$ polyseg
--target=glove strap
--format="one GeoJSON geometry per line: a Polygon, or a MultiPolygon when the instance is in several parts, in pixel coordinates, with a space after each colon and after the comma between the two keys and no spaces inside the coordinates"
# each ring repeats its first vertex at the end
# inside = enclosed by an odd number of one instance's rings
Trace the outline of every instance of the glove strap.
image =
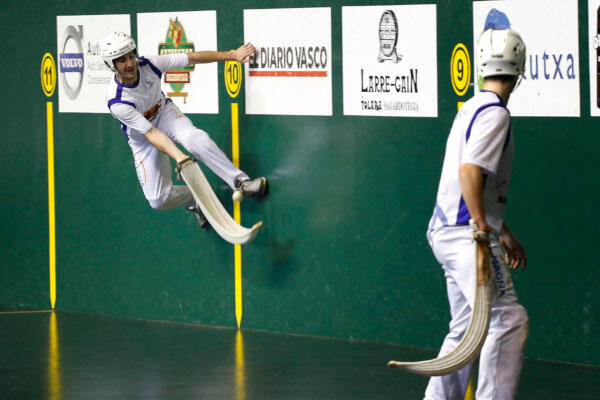
{"type": "Polygon", "coordinates": [[[189,156],[177,163],[177,165],[175,169],[175,171],[177,174],[177,178],[178,180],[182,180],[181,173],[182,168],[191,163],[196,163],[197,159],[193,156],[189,156]]]}

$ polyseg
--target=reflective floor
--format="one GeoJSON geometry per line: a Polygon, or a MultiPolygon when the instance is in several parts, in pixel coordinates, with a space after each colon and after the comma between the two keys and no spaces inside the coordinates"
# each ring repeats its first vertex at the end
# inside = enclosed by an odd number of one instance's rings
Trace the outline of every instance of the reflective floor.
{"type": "MultiPolygon", "coordinates": [[[[431,351],[382,344],[334,340],[197,326],[143,321],[82,314],[41,312],[0,313],[0,399],[253,399],[420,399],[427,382],[426,378],[387,368],[384,363],[391,358],[419,359],[434,356],[431,351]]],[[[525,360],[518,399],[600,399],[600,368],[525,360]]]]}

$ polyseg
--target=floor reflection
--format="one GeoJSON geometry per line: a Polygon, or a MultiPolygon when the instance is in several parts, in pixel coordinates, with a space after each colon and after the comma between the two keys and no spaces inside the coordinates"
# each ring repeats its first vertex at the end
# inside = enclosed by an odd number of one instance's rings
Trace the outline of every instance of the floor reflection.
{"type": "Polygon", "coordinates": [[[48,388],[49,400],[61,400],[62,387],[60,373],[60,356],[57,319],[55,311],[50,313],[49,334],[49,343],[48,366],[48,388]]]}
{"type": "Polygon", "coordinates": [[[236,376],[235,380],[236,392],[236,400],[246,400],[246,378],[244,354],[244,344],[242,330],[238,330],[236,336],[236,376]]]}

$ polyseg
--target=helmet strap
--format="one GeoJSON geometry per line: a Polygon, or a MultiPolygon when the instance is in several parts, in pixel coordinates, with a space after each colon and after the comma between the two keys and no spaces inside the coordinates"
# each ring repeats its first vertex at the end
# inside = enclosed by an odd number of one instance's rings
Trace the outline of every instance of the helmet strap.
{"type": "Polygon", "coordinates": [[[518,78],[516,83],[512,91],[514,92],[519,86],[521,83],[523,79],[523,74],[520,74],[518,78]]]}
{"type": "Polygon", "coordinates": [[[109,62],[104,61],[105,65],[112,71],[116,73],[116,69],[108,63],[109,62]]]}

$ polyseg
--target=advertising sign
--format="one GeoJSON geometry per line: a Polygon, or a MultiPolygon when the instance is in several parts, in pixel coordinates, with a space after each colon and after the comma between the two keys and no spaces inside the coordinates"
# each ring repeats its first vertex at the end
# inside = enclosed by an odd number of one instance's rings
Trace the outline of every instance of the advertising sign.
{"type": "MultiPolygon", "coordinates": [[[[494,8],[507,15],[513,30],[519,33],[527,48],[527,52],[524,77],[520,85],[511,95],[508,106],[513,116],[549,116],[578,117],[580,113],[580,91],[578,33],[578,7],[577,0],[531,0],[527,1],[479,1],[473,3],[473,36],[475,45],[483,30],[486,18],[490,10],[494,8]]],[[[475,71],[477,71],[477,60],[475,56],[475,71]]]]}
{"type": "Polygon", "coordinates": [[[57,56],[59,107],[59,112],[104,113],[109,113],[104,95],[105,86],[114,75],[104,64],[98,53],[98,41],[103,37],[113,31],[120,31],[130,34],[130,15],[92,15],[70,16],[57,16],[57,56]]]}
{"type": "MultiPolygon", "coordinates": [[[[137,13],[138,47],[140,56],[148,56],[199,51],[217,51],[217,37],[216,11],[186,11],[151,13],[137,13]]],[[[219,113],[218,88],[218,63],[207,63],[194,65],[175,70],[168,71],[163,74],[162,91],[185,113],[219,113]]]]}
{"type": "Polygon", "coordinates": [[[245,69],[245,78],[246,114],[302,115],[332,115],[331,65],[332,61],[331,42],[331,8],[299,8],[297,9],[276,9],[244,10],[244,41],[253,43],[256,49],[245,69]]]}
{"type": "Polygon", "coordinates": [[[591,116],[600,116],[600,0],[588,0],[588,24],[589,30],[588,34],[589,60],[590,92],[590,104],[591,116]]]}
{"type": "Polygon", "coordinates": [[[403,117],[437,117],[437,58],[436,5],[401,5],[399,6],[360,6],[342,7],[342,26],[344,109],[344,115],[358,115],[403,117]]]}

